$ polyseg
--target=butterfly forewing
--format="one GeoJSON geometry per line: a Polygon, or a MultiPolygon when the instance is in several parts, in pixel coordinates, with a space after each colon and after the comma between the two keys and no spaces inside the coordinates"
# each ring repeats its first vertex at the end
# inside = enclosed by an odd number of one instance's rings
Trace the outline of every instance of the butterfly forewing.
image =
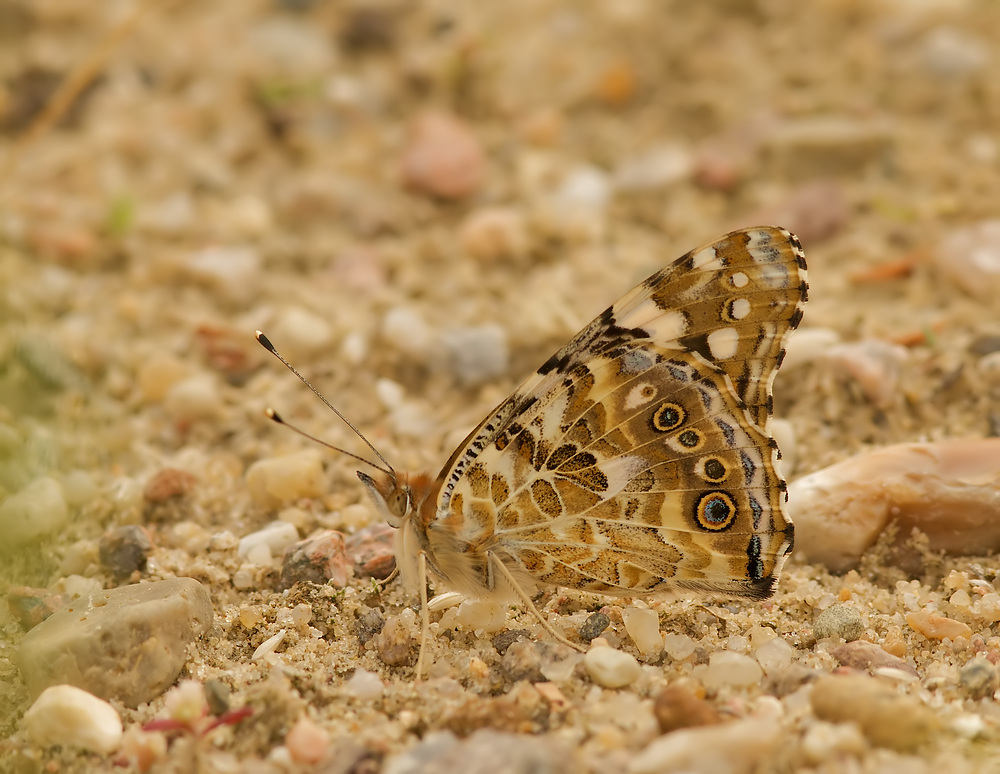
{"type": "MultiPolygon", "coordinates": [[[[784,483],[775,471],[777,449],[765,429],[770,409],[771,385],[788,332],[798,324],[806,294],[805,263],[797,240],[785,230],[764,227],[735,232],[713,244],[693,251],[646,280],[596,319],[550,359],[474,431],[442,470],[435,513],[426,527],[433,546],[435,529],[469,553],[491,553],[518,574],[543,583],[615,594],[668,592],[688,589],[759,598],[769,595],[792,541],[792,526],[784,512],[784,483]]],[[[479,562],[483,575],[474,584],[490,592],[489,562],[479,562]]]]}

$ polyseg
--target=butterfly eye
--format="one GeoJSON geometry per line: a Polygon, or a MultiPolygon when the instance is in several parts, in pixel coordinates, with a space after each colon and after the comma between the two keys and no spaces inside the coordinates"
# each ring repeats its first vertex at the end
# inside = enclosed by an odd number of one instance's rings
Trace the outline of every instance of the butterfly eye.
{"type": "Polygon", "coordinates": [[[395,489],[389,496],[386,502],[386,505],[390,513],[394,516],[401,519],[406,516],[410,508],[410,501],[409,492],[405,489],[395,489]]]}

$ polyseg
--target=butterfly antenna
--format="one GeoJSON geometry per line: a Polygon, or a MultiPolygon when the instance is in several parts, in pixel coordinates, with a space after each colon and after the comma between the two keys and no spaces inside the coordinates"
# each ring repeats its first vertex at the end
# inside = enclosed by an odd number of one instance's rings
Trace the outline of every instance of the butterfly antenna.
{"type": "Polygon", "coordinates": [[[390,475],[394,480],[396,476],[395,471],[386,459],[362,433],[328,400],[278,352],[266,336],[260,331],[256,331],[255,336],[258,342],[273,355],[306,386],[356,434],[382,463],[385,469],[357,455],[330,444],[307,433],[285,421],[278,413],[268,407],[266,414],[272,421],[284,425],[300,435],[324,446],[360,461],[390,475]]]}

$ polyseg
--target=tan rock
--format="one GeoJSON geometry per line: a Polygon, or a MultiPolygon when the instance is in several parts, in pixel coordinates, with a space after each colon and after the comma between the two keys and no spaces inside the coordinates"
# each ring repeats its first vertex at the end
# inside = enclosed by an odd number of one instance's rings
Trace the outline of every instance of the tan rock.
{"type": "Polygon", "coordinates": [[[969,626],[959,621],[948,618],[927,609],[906,614],[906,620],[911,628],[928,638],[940,640],[949,639],[953,641],[960,637],[968,639],[972,636],[972,631],[969,626]]]}

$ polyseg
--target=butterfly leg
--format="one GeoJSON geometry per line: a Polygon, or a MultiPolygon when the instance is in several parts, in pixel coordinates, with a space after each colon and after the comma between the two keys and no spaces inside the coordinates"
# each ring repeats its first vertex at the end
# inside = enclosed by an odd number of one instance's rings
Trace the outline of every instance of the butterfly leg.
{"type": "Polygon", "coordinates": [[[421,609],[421,634],[418,659],[416,667],[416,681],[420,681],[422,677],[427,643],[430,633],[430,622],[427,592],[427,568],[426,555],[424,551],[418,551],[418,569],[421,609]]]}
{"type": "Polygon", "coordinates": [[[558,641],[580,652],[585,652],[584,648],[568,639],[557,631],[552,626],[542,615],[533,603],[530,598],[500,559],[490,553],[489,557],[491,563],[505,578],[522,602],[541,624],[544,629],[558,641]]]}

